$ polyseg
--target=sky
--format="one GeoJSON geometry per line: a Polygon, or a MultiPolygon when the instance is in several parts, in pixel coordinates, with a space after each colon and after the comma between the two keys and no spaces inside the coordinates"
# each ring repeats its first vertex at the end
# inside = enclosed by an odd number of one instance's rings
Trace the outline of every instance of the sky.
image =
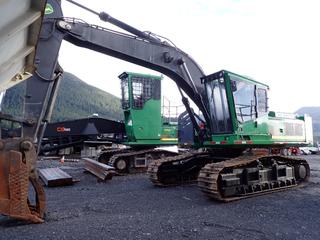
{"type": "MultiPolygon", "coordinates": [[[[251,77],[270,86],[269,99],[270,110],[284,112],[293,112],[303,106],[320,106],[320,81],[318,73],[320,59],[320,33],[319,29],[320,17],[320,1],[316,0],[177,0],[163,0],[159,1],[149,0],[76,0],[98,12],[105,11],[112,16],[129,24],[143,31],[149,31],[168,38],[172,41],[181,49],[193,57],[208,75],[223,69],[251,77]]],[[[64,41],[60,52],[59,61],[64,70],[74,74],[87,83],[120,97],[120,82],[117,77],[124,71],[137,72],[160,75],[160,73],[89,50],[80,48],[64,41]]],[[[100,25],[115,30],[119,29],[98,19],[98,17],[63,0],[64,16],[80,18],[89,23],[100,25]]],[[[173,81],[165,76],[161,92],[170,100],[172,104],[181,105],[180,97],[173,81]]]]}

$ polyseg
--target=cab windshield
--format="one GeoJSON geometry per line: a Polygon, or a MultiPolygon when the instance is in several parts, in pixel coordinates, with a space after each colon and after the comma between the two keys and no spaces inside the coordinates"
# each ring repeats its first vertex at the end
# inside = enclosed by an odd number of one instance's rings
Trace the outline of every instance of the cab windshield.
{"type": "Polygon", "coordinates": [[[129,96],[129,85],[128,78],[125,78],[121,80],[121,85],[122,101],[122,108],[124,109],[128,109],[130,107],[129,96]]]}
{"type": "Polygon", "coordinates": [[[232,133],[232,125],[228,103],[227,98],[225,80],[221,76],[221,78],[209,81],[205,83],[206,91],[210,108],[211,126],[213,134],[232,133]]]}

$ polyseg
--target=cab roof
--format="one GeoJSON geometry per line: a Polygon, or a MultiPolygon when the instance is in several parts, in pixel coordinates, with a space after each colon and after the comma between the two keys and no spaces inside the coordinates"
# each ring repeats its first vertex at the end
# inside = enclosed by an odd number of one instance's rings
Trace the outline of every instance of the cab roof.
{"type": "Polygon", "coordinates": [[[237,78],[243,81],[245,81],[253,83],[269,89],[269,86],[263,83],[257,81],[250,77],[234,73],[230,71],[226,70],[221,70],[221,71],[205,76],[201,78],[202,83],[204,83],[208,81],[210,81],[223,77],[228,76],[232,76],[237,78]]]}

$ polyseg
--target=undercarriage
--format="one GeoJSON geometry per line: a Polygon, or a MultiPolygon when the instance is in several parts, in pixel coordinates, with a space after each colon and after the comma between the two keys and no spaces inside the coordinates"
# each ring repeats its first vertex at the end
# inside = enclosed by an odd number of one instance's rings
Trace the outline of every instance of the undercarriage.
{"type": "Polygon", "coordinates": [[[141,149],[127,148],[125,149],[113,149],[105,151],[99,156],[98,161],[109,165],[115,168],[116,171],[121,174],[145,172],[150,164],[157,159],[162,159],[173,156],[178,155],[178,153],[176,153],[164,150],[151,148],[145,149],[141,149]]]}
{"type": "Polygon", "coordinates": [[[197,181],[198,176],[200,169],[206,165],[206,164],[211,162],[210,156],[208,153],[194,152],[187,152],[180,155],[162,159],[158,159],[149,165],[148,172],[149,178],[154,185],[159,186],[168,186],[184,184],[192,183],[197,181]]]}
{"type": "Polygon", "coordinates": [[[198,185],[202,191],[210,198],[217,200],[226,202],[273,192],[283,190],[297,186],[308,180],[310,173],[310,169],[306,160],[276,155],[267,155],[263,156],[243,156],[222,162],[209,164],[202,168],[199,174],[198,181],[198,185]]]}
{"type": "Polygon", "coordinates": [[[149,166],[148,170],[149,178],[154,185],[159,186],[166,186],[183,184],[198,181],[198,185],[202,192],[212,199],[226,202],[273,192],[287,189],[298,186],[307,181],[310,175],[310,169],[308,163],[303,159],[294,158],[277,155],[245,155],[234,158],[214,157],[207,153],[196,153],[188,153],[173,157],[155,161],[149,166]]]}

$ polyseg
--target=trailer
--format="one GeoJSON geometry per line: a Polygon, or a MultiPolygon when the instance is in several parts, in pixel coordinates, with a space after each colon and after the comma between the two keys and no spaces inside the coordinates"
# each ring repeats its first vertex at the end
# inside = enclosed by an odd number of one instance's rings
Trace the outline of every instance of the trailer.
{"type": "MultiPolygon", "coordinates": [[[[125,135],[125,130],[124,123],[94,116],[92,117],[65,121],[53,123],[49,123],[46,128],[43,139],[41,143],[40,154],[58,154],[58,151],[72,148],[72,151],[69,151],[71,153],[79,153],[85,148],[90,149],[105,145],[110,145],[113,143],[120,143],[124,141],[125,135]]],[[[69,152],[67,151],[62,152],[65,153],[69,152]]]]}

